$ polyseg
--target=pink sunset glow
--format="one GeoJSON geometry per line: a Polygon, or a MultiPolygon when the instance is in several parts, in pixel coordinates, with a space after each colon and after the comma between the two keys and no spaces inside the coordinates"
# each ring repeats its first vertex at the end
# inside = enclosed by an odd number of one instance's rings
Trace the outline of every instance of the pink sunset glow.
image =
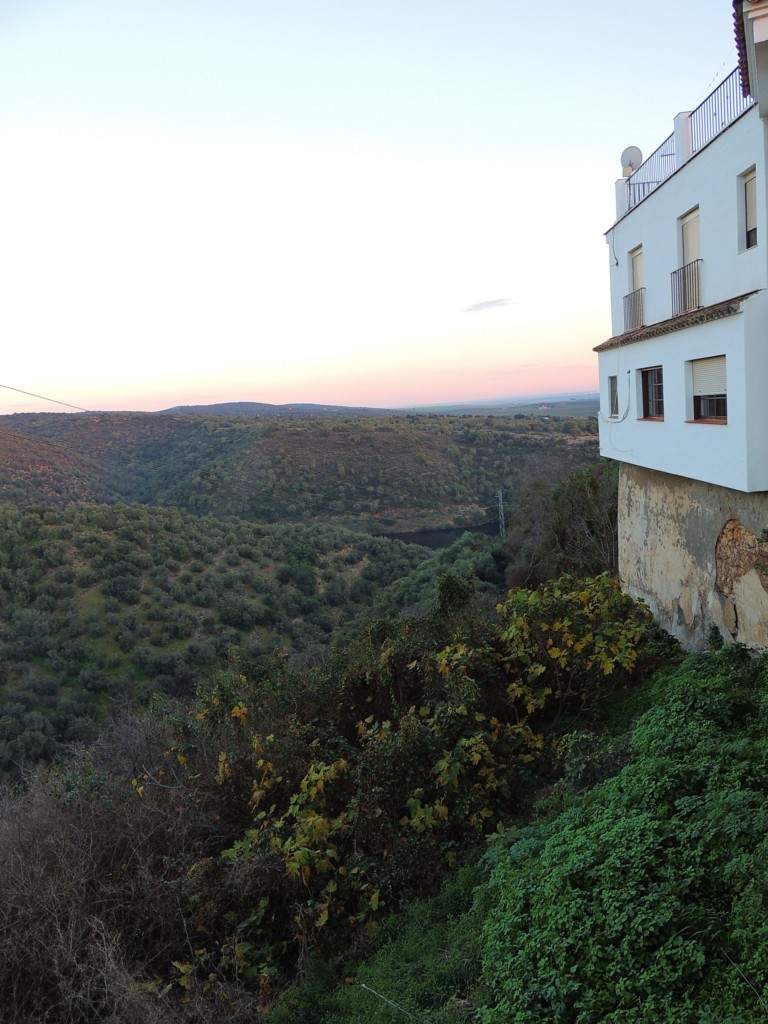
{"type": "MultiPolygon", "coordinates": [[[[625,48],[628,14],[597,3],[549,5],[558,25],[542,72],[540,13],[531,5],[413,3],[302,5],[301,32],[287,5],[234,0],[223,7],[204,0],[192,10],[178,0],[140,0],[127,6],[88,0],[13,6],[0,15],[0,129],[4,142],[0,251],[3,384],[84,408],[137,410],[223,401],[300,402],[395,407],[596,390],[595,345],[608,337],[608,252],[603,233],[614,217],[613,190],[620,152],[632,141],[651,151],[669,131],[669,112],[704,94],[723,62],[722,40],[730,38],[729,4],[706,0],[697,6],[697,46],[681,57],[676,41],[687,33],[687,11],[652,0],[631,20],[636,59],[660,70],[645,83],[641,114],[633,76],[615,75],[606,89],[605,54],[625,48]]],[[[6,390],[0,392],[0,413],[57,406],[6,390]]]]}

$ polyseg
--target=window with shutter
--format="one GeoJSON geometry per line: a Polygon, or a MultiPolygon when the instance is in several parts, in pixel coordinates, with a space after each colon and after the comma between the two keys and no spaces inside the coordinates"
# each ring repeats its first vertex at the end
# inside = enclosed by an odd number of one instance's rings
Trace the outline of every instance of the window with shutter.
{"type": "Polygon", "coordinates": [[[756,174],[754,170],[743,176],[743,185],[745,248],[751,248],[757,245],[757,209],[756,186],[756,174]]]}
{"type": "Polygon", "coordinates": [[[727,419],[727,399],[726,358],[725,355],[698,360],[691,361],[694,420],[714,420],[724,423],[727,419]]]}
{"type": "Polygon", "coordinates": [[[628,253],[629,279],[630,292],[624,297],[624,327],[625,331],[633,330],[645,324],[644,311],[644,289],[643,252],[641,245],[628,253]]]}
{"type": "Polygon", "coordinates": [[[682,235],[682,261],[683,267],[701,258],[700,231],[699,210],[697,207],[681,219],[682,235]]]}
{"type": "Polygon", "coordinates": [[[631,290],[635,291],[644,287],[644,276],[643,253],[642,247],[638,247],[630,253],[631,269],[631,290]]]}

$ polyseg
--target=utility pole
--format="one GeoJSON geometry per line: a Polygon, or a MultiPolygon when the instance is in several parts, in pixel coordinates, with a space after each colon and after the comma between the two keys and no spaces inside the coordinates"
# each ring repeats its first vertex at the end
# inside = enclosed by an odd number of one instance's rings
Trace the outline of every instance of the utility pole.
{"type": "Polygon", "coordinates": [[[503,493],[501,487],[498,492],[498,509],[499,531],[500,537],[504,538],[505,534],[505,520],[504,516],[503,493]]]}

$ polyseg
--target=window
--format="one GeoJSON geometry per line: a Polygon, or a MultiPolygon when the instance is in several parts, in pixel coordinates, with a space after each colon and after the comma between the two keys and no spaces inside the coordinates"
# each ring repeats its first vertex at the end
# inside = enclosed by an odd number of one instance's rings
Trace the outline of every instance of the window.
{"type": "Polygon", "coordinates": [[[700,231],[699,209],[697,207],[681,218],[681,243],[682,267],[701,258],[700,231]]]}
{"type": "Polygon", "coordinates": [[[630,271],[631,279],[630,281],[631,291],[635,291],[644,287],[644,277],[643,254],[642,246],[638,246],[637,248],[631,251],[629,255],[630,261],[630,271]]]}
{"type": "Polygon", "coordinates": [[[609,417],[614,418],[618,418],[619,414],[618,397],[618,380],[617,376],[609,376],[608,380],[609,384],[609,417]]]}
{"type": "Polygon", "coordinates": [[[739,180],[740,185],[739,194],[739,211],[741,224],[739,246],[741,250],[752,248],[757,245],[757,208],[756,185],[756,171],[752,169],[741,176],[739,180]]]}
{"type": "Polygon", "coordinates": [[[672,312],[674,316],[701,307],[700,282],[701,255],[699,213],[698,206],[679,219],[679,231],[681,266],[672,273],[672,312]]]}
{"type": "Polygon", "coordinates": [[[624,327],[625,331],[637,329],[644,324],[644,285],[643,252],[641,245],[628,253],[629,279],[630,292],[624,297],[624,327]]]}
{"type": "Polygon", "coordinates": [[[642,396],[642,402],[643,418],[652,419],[663,419],[664,413],[663,386],[663,375],[661,366],[641,370],[642,396]]]}
{"type": "Polygon", "coordinates": [[[691,361],[691,375],[693,406],[693,419],[726,422],[727,414],[726,356],[715,357],[691,361]]]}

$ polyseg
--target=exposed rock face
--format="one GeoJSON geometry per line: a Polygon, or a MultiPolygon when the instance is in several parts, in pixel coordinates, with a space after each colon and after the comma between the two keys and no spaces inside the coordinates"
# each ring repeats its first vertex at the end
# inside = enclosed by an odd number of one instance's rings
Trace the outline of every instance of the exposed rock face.
{"type": "Polygon", "coordinates": [[[763,588],[768,592],[768,543],[762,542],[736,519],[729,519],[723,527],[716,543],[716,585],[722,593],[732,595],[740,580],[752,571],[756,573],[763,588]]]}
{"type": "Polygon", "coordinates": [[[752,647],[768,647],[768,517],[768,493],[746,494],[683,478],[622,464],[619,487],[619,570],[626,590],[647,602],[658,622],[691,650],[705,646],[708,627],[714,623],[722,633],[752,647]]]}

